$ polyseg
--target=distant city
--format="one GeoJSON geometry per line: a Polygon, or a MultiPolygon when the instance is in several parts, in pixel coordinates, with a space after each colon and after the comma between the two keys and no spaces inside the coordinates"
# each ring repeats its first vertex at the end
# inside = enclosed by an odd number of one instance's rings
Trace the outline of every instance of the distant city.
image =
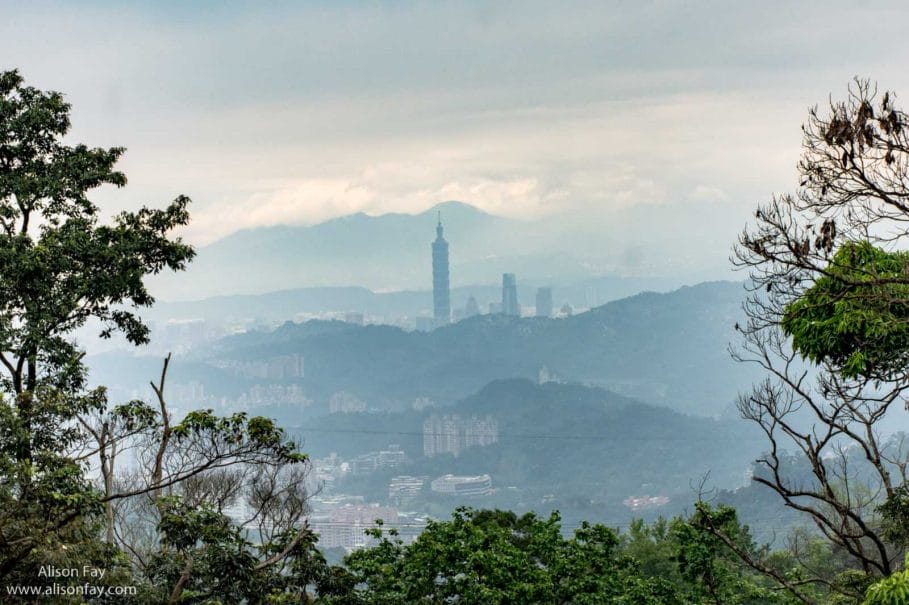
{"type": "MultiPolygon", "coordinates": [[[[537,286],[529,291],[534,304],[522,306],[519,293],[521,289],[516,273],[502,273],[499,296],[489,301],[491,286],[459,287],[458,291],[466,296],[463,306],[452,306],[452,298],[449,243],[445,236],[440,210],[437,215],[436,238],[431,244],[432,276],[431,298],[425,297],[425,306],[432,311],[409,311],[403,308],[414,306],[409,300],[424,293],[401,293],[399,297],[408,299],[401,310],[376,313],[361,309],[342,308],[333,310],[328,302],[317,310],[292,312],[282,319],[268,319],[220,312],[215,316],[192,317],[184,314],[150,319],[151,342],[146,351],[157,354],[185,353],[228,336],[254,331],[272,330],[286,321],[332,320],[357,325],[389,325],[408,330],[429,331],[484,314],[518,317],[565,318],[603,302],[594,290],[582,290],[580,301],[555,304],[555,289],[551,286],[537,286]]],[[[125,348],[125,343],[117,340],[101,341],[93,338],[94,326],[89,326],[81,332],[90,353],[125,348]]],[[[265,372],[261,363],[256,368],[237,368],[239,373],[265,372]]]]}
{"type": "MultiPolygon", "coordinates": [[[[445,238],[440,211],[436,231],[437,237],[432,243],[433,305],[434,313],[432,317],[417,317],[415,325],[416,330],[427,331],[481,314],[479,305],[473,295],[468,298],[464,307],[452,310],[451,305],[449,255],[449,245],[445,238]]],[[[519,301],[516,275],[512,273],[503,273],[502,278],[501,302],[488,302],[488,314],[500,314],[513,317],[522,317],[527,313],[519,301]]],[[[537,317],[553,318],[553,288],[548,286],[537,288],[533,314],[537,317]]],[[[559,310],[559,316],[571,316],[575,310],[567,303],[559,310]]]]}
{"type": "MultiPolygon", "coordinates": [[[[535,283],[532,289],[522,288],[516,272],[501,272],[500,286],[452,289],[452,258],[457,259],[458,243],[448,241],[442,213],[435,213],[435,237],[431,242],[432,291],[405,293],[432,311],[375,314],[364,308],[330,308],[327,302],[319,312],[289,312],[289,320],[246,318],[230,312],[220,317],[172,317],[152,322],[152,345],[146,348],[133,374],[124,371],[127,358],[116,356],[116,375],[104,378],[112,397],[127,399],[148,397],[140,387],[162,353],[172,351],[180,360],[168,385],[167,398],[176,416],[201,407],[224,413],[242,411],[279,418],[283,426],[308,434],[301,447],[314,455],[308,486],[312,494],[310,522],[323,547],[351,550],[374,543],[363,531],[381,519],[386,528],[395,528],[406,543],[417,537],[429,519],[443,517],[456,505],[473,501],[482,506],[537,507],[561,506],[569,512],[582,501],[559,502],[560,495],[531,477],[503,479],[503,468],[494,462],[497,456],[528,456],[523,444],[505,439],[521,423],[514,418],[481,411],[462,412],[453,405],[495,377],[521,376],[537,385],[571,388],[578,362],[586,365],[587,356],[574,345],[574,337],[562,338],[563,348],[550,352],[546,332],[558,333],[590,320],[586,305],[556,304],[556,287],[535,283]],[[448,338],[461,338],[474,333],[493,356],[530,353],[530,358],[507,370],[462,366],[477,358],[477,344],[446,344],[448,338]],[[528,347],[521,338],[538,332],[540,343],[528,347]],[[477,381],[475,386],[450,387],[465,376],[477,381]],[[372,359],[384,368],[358,373],[372,359]],[[464,306],[452,306],[454,291],[464,298],[464,306]],[[519,337],[510,345],[502,338],[519,337]],[[407,385],[403,393],[395,384],[407,385]]],[[[667,509],[676,493],[652,480],[629,484],[607,496],[612,517],[667,509]]],[[[648,397],[666,395],[659,381],[633,379],[623,370],[617,379],[593,382],[621,394],[646,386],[648,397]]],[[[596,330],[612,346],[611,327],[596,330]]],[[[570,468],[583,470],[587,464],[583,457],[570,468]]],[[[239,520],[249,511],[237,510],[231,513],[239,520]]],[[[589,303],[599,303],[595,295],[584,298],[589,303]]],[[[575,470],[558,473],[562,481],[575,470]]]]}

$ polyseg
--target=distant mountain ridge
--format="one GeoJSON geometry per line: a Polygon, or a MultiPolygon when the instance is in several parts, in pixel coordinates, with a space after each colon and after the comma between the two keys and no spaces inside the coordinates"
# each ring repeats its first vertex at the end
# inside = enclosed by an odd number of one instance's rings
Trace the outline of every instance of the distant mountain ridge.
{"type": "Polygon", "coordinates": [[[646,293],[615,301],[567,319],[519,318],[484,314],[428,333],[410,332],[388,326],[359,326],[337,322],[287,323],[272,332],[254,332],[225,338],[212,350],[198,353],[196,360],[252,360],[297,353],[306,359],[305,389],[316,402],[325,402],[332,392],[347,390],[379,409],[403,409],[417,397],[427,397],[441,403],[456,401],[495,379],[517,377],[536,379],[544,366],[552,375],[569,381],[595,385],[685,412],[711,415],[729,411],[738,392],[749,385],[755,377],[754,368],[732,361],[726,348],[736,337],[733,326],[740,318],[740,305],[745,293],[741,282],[710,282],[664,294],[646,293]]]}
{"type": "Polygon", "coordinates": [[[578,263],[547,249],[545,239],[537,236],[539,224],[498,217],[461,202],[444,202],[418,214],[391,213],[375,216],[359,213],[334,219],[311,226],[274,226],[241,230],[198,250],[198,254],[185,273],[162,276],[152,281],[155,289],[164,300],[196,299],[227,294],[258,293],[292,288],[359,285],[375,290],[400,290],[426,287],[431,281],[430,247],[439,213],[451,245],[452,276],[454,284],[495,283],[502,271],[510,269],[528,276],[530,267],[537,276],[559,272],[571,277],[585,276],[589,273],[578,263]]]}
{"type": "MultiPolygon", "coordinates": [[[[354,286],[346,286],[287,289],[260,294],[226,295],[188,301],[160,302],[145,314],[148,318],[161,321],[172,319],[205,319],[214,322],[257,319],[282,322],[295,319],[300,315],[334,312],[358,312],[382,318],[404,315],[413,318],[421,315],[428,316],[432,314],[432,293],[430,289],[376,292],[367,288],[354,286]]],[[[553,296],[556,310],[566,301],[576,307],[593,307],[646,290],[666,291],[679,286],[673,280],[654,278],[630,278],[615,276],[604,276],[554,288],[553,296]]],[[[451,288],[451,299],[454,310],[464,307],[469,297],[473,296],[484,313],[488,310],[486,303],[501,301],[501,286],[497,284],[480,284],[451,288]]],[[[537,284],[529,283],[519,277],[517,298],[522,305],[533,308],[537,284]]]]}
{"type": "MultiPolygon", "coordinates": [[[[426,397],[441,405],[454,403],[494,380],[504,378],[538,379],[544,367],[550,377],[604,388],[682,412],[703,415],[732,414],[736,396],[761,376],[755,367],[732,361],[727,346],[738,338],[733,326],[741,317],[741,302],[745,295],[742,282],[710,282],[662,294],[644,293],[618,300],[566,319],[514,318],[501,315],[482,315],[430,332],[411,332],[385,325],[360,326],[337,321],[288,322],[273,331],[254,331],[222,339],[211,346],[173,360],[173,382],[200,381],[210,395],[232,397],[262,381],[241,377],[221,368],[236,362],[257,362],[296,353],[305,359],[305,377],[299,382],[314,405],[296,412],[311,416],[327,412],[329,397],[344,390],[366,402],[370,408],[391,411],[410,408],[416,398],[426,397]]],[[[160,358],[111,355],[90,357],[95,382],[130,390],[142,386],[159,370],[160,358]]]]}
{"type": "MultiPolygon", "coordinates": [[[[360,286],[374,291],[427,290],[431,285],[430,243],[434,238],[439,212],[450,244],[452,287],[500,283],[502,272],[517,273],[519,283],[564,286],[608,275],[661,278],[675,286],[724,274],[716,270],[717,261],[724,264],[728,243],[705,259],[679,249],[682,234],[706,241],[699,223],[680,229],[696,209],[680,207],[634,208],[611,214],[574,212],[554,215],[538,220],[518,220],[490,214],[468,204],[453,201],[440,203],[418,214],[391,213],[374,216],[358,213],[309,226],[275,226],[244,229],[198,249],[198,255],[184,273],[156,275],[150,282],[154,294],[162,301],[197,300],[220,295],[253,294],[303,288],[360,286]],[[677,220],[667,217],[667,212],[681,213],[677,220]]],[[[728,232],[728,241],[734,240],[735,232],[728,232]]],[[[726,236],[711,232],[710,239],[726,236]]]]}

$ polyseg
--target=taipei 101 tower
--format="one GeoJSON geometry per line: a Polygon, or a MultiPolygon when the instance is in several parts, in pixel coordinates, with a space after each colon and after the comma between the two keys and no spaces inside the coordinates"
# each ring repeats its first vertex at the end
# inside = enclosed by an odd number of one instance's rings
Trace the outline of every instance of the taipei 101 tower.
{"type": "Polygon", "coordinates": [[[436,230],[437,236],[432,245],[433,291],[434,315],[434,322],[436,327],[449,324],[451,320],[449,273],[449,263],[448,244],[443,235],[443,227],[441,221],[441,213],[439,213],[439,219],[436,230]]]}

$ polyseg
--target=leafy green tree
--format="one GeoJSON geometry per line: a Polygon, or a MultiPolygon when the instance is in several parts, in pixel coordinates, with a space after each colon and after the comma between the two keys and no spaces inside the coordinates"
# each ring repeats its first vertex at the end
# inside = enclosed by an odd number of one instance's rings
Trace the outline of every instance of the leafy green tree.
{"type": "Polygon", "coordinates": [[[459,508],[449,521],[431,523],[412,545],[405,545],[391,532],[386,537],[380,529],[373,532],[380,542],[374,547],[357,551],[347,557],[344,570],[335,569],[330,576],[333,583],[320,585],[321,602],[358,604],[401,603],[446,603],[454,601],[467,604],[544,603],[597,603],[669,605],[682,602],[671,584],[661,579],[644,577],[634,560],[621,554],[619,537],[604,526],[583,524],[570,539],[562,536],[557,513],[543,520],[531,513],[521,516],[501,511],[481,511],[459,508]]]}
{"type": "MultiPolygon", "coordinates": [[[[104,447],[110,450],[108,472],[118,477],[111,492],[104,492],[103,501],[114,505],[106,522],[113,543],[126,553],[136,582],[144,584],[151,602],[218,603],[268,598],[271,603],[297,602],[308,599],[307,589],[323,572],[326,563],[315,547],[315,537],[304,520],[308,509],[306,487],[307,459],[270,419],[236,414],[222,418],[205,409],[188,413],[179,423],[173,424],[162,395],[159,409],[146,409],[138,415],[134,408],[127,417],[152,419],[138,431],[112,435],[104,447]],[[119,478],[113,465],[115,448],[133,448],[137,453],[139,471],[119,478]],[[229,517],[226,508],[239,503],[249,516],[239,520],[229,517]]],[[[143,404],[135,401],[130,407],[141,409],[143,404]]],[[[163,393],[163,378],[155,392],[163,393]]]]}
{"type": "Polygon", "coordinates": [[[82,353],[72,339],[71,333],[92,318],[102,321],[104,337],[120,330],[133,343],[147,342],[148,330],[134,310],[154,302],[142,281],[146,275],[168,269],[181,269],[193,256],[192,248],[168,234],[188,221],[188,198],[179,197],[164,210],[142,209],[117,215],[110,224],[102,224],[99,208],[89,200],[88,192],[102,185],[124,186],[126,179],[113,167],[124,150],[68,146],[62,140],[70,128],[69,107],[60,93],[44,92],[25,85],[17,71],[0,72],[0,371],[0,389],[5,394],[0,405],[0,469],[0,581],[6,581],[14,571],[69,542],[86,539],[101,501],[85,479],[83,465],[70,454],[83,437],[76,423],[78,416],[102,409],[108,404],[103,390],[86,391],[82,353]]]}
{"type": "Polygon", "coordinates": [[[886,380],[905,371],[909,357],[909,252],[888,252],[865,241],[844,243],[832,258],[825,271],[802,296],[787,306],[781,321],[781,327],[792,339],[793,348],[807,358],[816,363],[828,361],[837,367],[849,378],[867,376],[886,380]]]}
{"type": "MultiPolygon", "coordinates": [[[[766,603],[804,604],[854,602],[862,592],[852,591],[852,600],[840,601],[835,598],[841,591],[830,591],[833,581],[819,581],[815,578],[806,577],[805,568],[809,566],[817,572],[817,562],[830,558],[818,555],[809,563],[800,550],[794,548],[773,552],[766,546],[761,547],[755,544],[747,527],[739,522],[734,508],[722,505],[713,507],[704,502],[698,502],[694,514],[684,522],[673,524],[673,531],[677,542],[679,569],[683,577],[693,588],[691,595],[693,601],[705,603],[753,604],[766,603]]],[[[825,556],[830,554],[825,543],[820,549],[825,556]]]]}
{"type": "Polygon", "coordinates": [[[103,568],[109,582],[137,585],[145,602],[217,602],[241,599],[300,602],[324,564],[314,551],[314,538],[304,521],[307,499],[304,482],[307,459],[271,420],[239,414],[221,418],[208,410],[194,410],[181,419],[173,418],[166,405],[165,382],[170,357],[166,358],[159,382],[151,384],[158,405],[137,401],[111,406],[103,388],[87,389],[83,355],[72,334],[90,321],[100,322],[102,338],[119,333],[136,346],[148,341],[149,331],[138,313],[155,302],[145,285],[146,276],[166,270],[182,270],[195,253],[172,232],[187,224],[189,199],[181,195],[164,209],[144,208],[105,219],[88,195],[102,185],[124,186],[126,179],[114,166],[124,150],[69,146],[63,140],[70,128],[69,107],[61,94],[26,86],[17,71],[0,72],[0,584],[41,585],[40,566],[103,568]],[[225,508],[239,501],[249,507],[255,517],[240,524],[225,514],[225,508]],[[133,457],[128,470],[118,462],[126,451],[133,457]]]}
{"type": "Polygon", "coordinates": [[[309,602],[307,588],[320,580],[326,567],[323,559],[315,548],[316,536],[308,530],[301,541],[297,532],[286,532],[280,539],[266,544],[254,543],[234,521],[208,504],[200,506],[189,505],[181,497],[167,497],[160,502],[162,517],[159,526],[164,548],[153,554],[148,566],[150,585],[162,589],[149,592],[149,602],[188,603],[270,603],[275,604],[309,602]],[[272,557],[281,558],[282,566],[276,566],[269,563],[272,557]]]}
{"type": "Polygon", "coordinates": [[[862,605],[902,605],[909,602],[909,556],[907,556],[903,570],[895,572],[890,576],[879,581],[869,587],[866,598],[862,605]]]}
{"type": "Polygon", "coordinates": [[[632,520],[626,533],[622,535],[622,552],[636,560],[641,564],[641,572],[649,577],[658,577],[670,580],[677,584],[681,583],[676,558],[677,545],[672,530],[674,524],[661,517],[649,525],[641,519],[632,520]]]}
{"type": "Polygon", "coordinates": [[[792,594],[817,603],[806,586],[825,586],[846,602],[859,602],[867,585],[901,567],[906,544],[894,542],[885,530],[879,504],[893,499],[908,480],[909,454],[898,439],[884,438],[880,424],[906,398],[909,385],[909,334],[908,330],[909,254],[898,251],[909,239],[909,116],[895,105],[892,93],[881,93],[867,81],[856,80],[844,101],[830,103],[825,112],[813,107],[803,128],[803,152],[799,163],[800,185],[795,194],[778,196],[756,209],[754,222],[742,233],[734,252],[734,264],[749,273],[752,293],[743,307],[748,320],[737,326],[743,338],[732,354],[742,362],[753,363],[766,371],[766,378],[738,399],[739,412],[767,436],[767,449],[758,461],[753,481],[772,490],[786,506],[806,517],[847,567],[834,577],[793,559],[798,571],[778,577],[763,567],[754,567],[792,594]],[[794,456],[810,472],[796,474],[787,460],[794,456]]]}

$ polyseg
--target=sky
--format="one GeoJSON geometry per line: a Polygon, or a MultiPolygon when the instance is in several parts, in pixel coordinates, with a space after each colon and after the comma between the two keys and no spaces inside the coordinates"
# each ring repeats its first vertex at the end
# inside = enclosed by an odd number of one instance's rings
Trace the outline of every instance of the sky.
{"type": "Polygon", "coordinates": [[[653,220],[709,221],[713,212],[728,218],[721,230],[738,230],[758,203],[795,187],[801,125],[810,106],[843,96],[853,76],[869,77],[885,89],[909,92],[909,38],[903,32],[909,12],[898,3],[862,2],[463,2],[188,3],[0,2],[0,69],[18,68],[32,86],[63,91],[73,106],[72,141],[129,149],[121,164],[130,181],[126,189],[100,191],[96,199],[108,213],[147,204],[160,205],[182,193],[194,200],[189,240],[202,246],[241,228],[282,224],[313,224],[348,213],[418,212],[444,200],[460,200],[504,216],[543,220],[560,215],[606,216],[619,209],[673,205],[673,212],[653,213],[653,220]]]}

